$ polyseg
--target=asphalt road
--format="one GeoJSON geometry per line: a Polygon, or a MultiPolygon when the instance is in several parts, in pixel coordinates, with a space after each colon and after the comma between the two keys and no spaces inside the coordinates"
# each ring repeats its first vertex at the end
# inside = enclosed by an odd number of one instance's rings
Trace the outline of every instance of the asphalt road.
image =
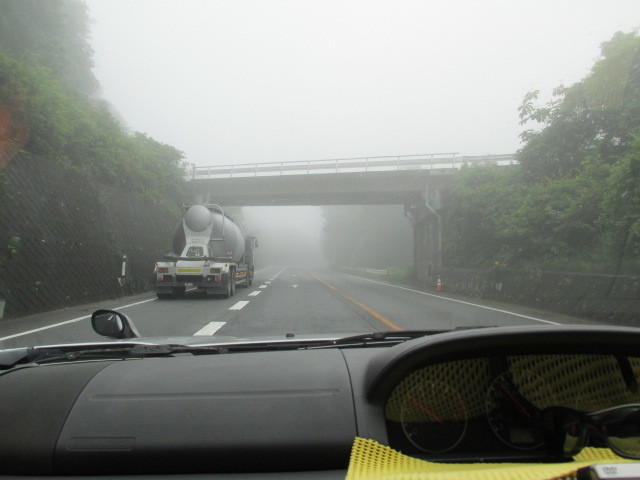
{"type": "Polygon", "coordinates": [[[490,326],[565,323],[573,320],[555,315],[532,311],[512,306],[481,303],[477,301],[431,292],[310,268],[273,266],[256,271],[253,285],[246,289],[238,288],[235,295],[229,299],[209,298],[197,291],[189,291],[182,299],[160,300],[151,293],[102,302],[16,319],[0,321],[0,348],[75,342],[85,342],[106,340],[93,332],[89,320],[91,312],[99,308],[112,308],[121,310],[133,320],[143,337],[207,335],[227,335],[245,337],[268,335],[284,336],[289,333],[297,335],[325,333],[348,334],[387,330],[416,329],[446,329],[461,326],[490,326]]]}

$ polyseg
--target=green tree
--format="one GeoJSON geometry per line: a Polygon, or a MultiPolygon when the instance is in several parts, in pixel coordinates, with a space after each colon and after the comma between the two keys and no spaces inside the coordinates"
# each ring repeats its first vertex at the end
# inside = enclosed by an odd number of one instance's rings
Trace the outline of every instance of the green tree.
{"type": "Polygon", "coordinates": [[[559,86],[554,92],[554,99],[542,108],[535,105],[539,91],[528,92],[519,108],[521,124],[537,123],[542,126],[542,130],[528,129],[520,135],[525,144],[518,157],[530,181],[576,175],[581,169],[582,162],[588,157],[597,157],[601,162],[612,164],[627,153],[631,141],[640,127],[640,38],[637,31],[629,33],[619,32],[601,46],[601,58],[597,60],[588,76],[570,87],[559,86]]]}
{"type": "Polygon", "coordinates": [[[91,47],[89,42],[90,28],[90,21],[86,4],[79,0],[0,0],[0,47],[9,52],[17,59],[24,63],[46,67],[62,82],[66,89],[87,95],[97,94],[99,85],[92,71],[93,64],[91,47]]]}
{"type": "Polygon", "coordinates": [[[535,90],[526,94],[519,110],[521,124],[536,123],[538,128],[524,131],[521,137],[525,144],[518,153],[519,166],[501,168],[486,166],[463,168],[456,177],[449,204],[445,210],[445,261],[451,265],[488,268],[496,260],[515,268],[548,269],[565,269],[619,273],[640,271],[640,86],[640,37],[637,32],[619,33],[601,45],[602,54],[586,77],[570,87],[559,86],[554,92],[554,98],[545,106],[535,105],[540,93],[535,90]]]}

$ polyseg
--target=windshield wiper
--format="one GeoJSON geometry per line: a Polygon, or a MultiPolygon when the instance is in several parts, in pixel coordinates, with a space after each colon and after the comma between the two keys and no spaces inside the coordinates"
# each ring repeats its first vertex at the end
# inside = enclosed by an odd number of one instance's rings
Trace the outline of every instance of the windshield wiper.
{"type": "Polygon", "coordinates": [[[375,345],[393,345],[410,339],[444,332],[448,330],[410,331],[375,332],[336,339],[322,340],[287,340],[263,341],[240,343],[226,343],[206,345],[115,343],[37,347],[19,349],[0,353],[0,369],[9,369],[19,366],[35,366],[44,364],[94,360],[116,360],[139,359],[155,357],[168,357],[180,354],[203,355],[235,353],[250,351],[290,350],[375,345]]]}
{"type": "Polygon", "coordinates": [[[217,347],[199,346],[194,347],[176,344],[125,344],[115,343],[102,345],[93,345],[89,348],[76,346],[62,347],[34,347],[29,354],[31,362],[37,364],[63,362],[70,362],[78,360],[113,360],[136,359],[156,357],[167,357],[182,353],[201,354],[213,354],[224,353],[222,348],[217,347]]]}
{"type": "Polygon", "coordinates": [[[370,346],[392,346],[412,339],[449,332],[461,329],[480,327],[461,327],[453,329],[421,330],[379,331],[333,339],[322,339],[278,340],[237,343],[225,343],[204,345],[160,344],[129,342],[99,343],[87,345],[63,345],[22,348],[0,351],[0,370],[9,370],[19,366],[35,366],[43,364],[93,360],[115,360],[138,359],[156,357],[168,357],[180,354],[203,355],[235,353],[250,351],[263,351],[363,347],[370,346]]]}
{"type": "Polygon", "coordinates": [[[115,359],[143,358],[157,356],[169,356],[175,353],[186,350],[186,346],[177,345],[135,344],[119,343],[112,343],[85,345],[69,345],[20,348],[0,351],[0,370],[9,370],[21,366],[34,366],[45,363],[68,362],[78,360],[87,360],[98,359],[102,360],[115,359]]]}
{"type": "Polygon", "coordinates": [[[384,344],[393,345],[417,338],[456,331],[480,328],[491,328],[491,326],[460,326],[450,329],[416,330],[380,331],[365,334],[361,334],[337,339],[318,342],[314,345],[309,346],[308,348],[320,348],[347,347],[351,346],[360,347],[369,345],[374,346],[379,346],[384,344]]]}
{"type": "Polygon", "coordinates": [[[28,357],[28,348],[14,348],[0,351],[0,370],[8,370],[21,363],[28,357]]]}
{"type": "Polygon", "coordinates": [[[449,329],[441,330],[412,330],[390,331],[380,331],[346,337],[338,339],[317,342],[313,345],[308,346],[309,349],[320,348],[347,347],[349,346],[360,347],[370,345],[379,346],[384,344],[393,345],[413,339],[452,331],[449,329]]]}

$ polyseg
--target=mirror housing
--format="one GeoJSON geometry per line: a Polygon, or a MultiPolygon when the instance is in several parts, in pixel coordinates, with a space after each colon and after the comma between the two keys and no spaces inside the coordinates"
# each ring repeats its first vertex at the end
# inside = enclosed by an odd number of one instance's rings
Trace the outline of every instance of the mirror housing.
{"type": "Polygon", "coordinates": [[[124,314],[113,310],[106,310],[103,309],[95,311],[92,315],[91,320],[92,327],[97,334],[110,338],[120,339],[139,338],[140,335],[132,321],[124,314]]]}

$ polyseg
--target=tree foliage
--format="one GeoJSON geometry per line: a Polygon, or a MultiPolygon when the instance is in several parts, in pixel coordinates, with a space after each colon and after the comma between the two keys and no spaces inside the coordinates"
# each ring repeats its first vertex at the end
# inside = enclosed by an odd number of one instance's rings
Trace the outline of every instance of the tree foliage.
{"type": "Polygon", "coordinates": [[[536,106],[539,91],[527,92],[519,109],[521,124],[537,124],[539,128],[522,132],[524,145],[518,153],[519,166],[505,168],[482,166],[465,168],[457,175],[449,207],[445,210],[446,262],[460,266],[491,266],[496,260],[518,268],[572,269],[585,271],[640,272],[640,118],[640,38],[637,32],[619,33],[601,46],[602,54],[586,77],[570,87],[557,87],[552,100],[545,106],[536,106]]]}
{"type": "Polygon", "coordinates": [[[183,200],[184,153],[174,147],[159,142],[139,132],[129,135],[111,113],[106,102],[85,94],[96,89],[92,86],[91,51],[87,43],[88,21],[85,4],[77,0],[20,1],[0,0],[0,120],[5,117],[5,138],[0,134],[1,165],[16,153],[15,145],[30,153],[52,159],[84,173],[90,179],[120,187],[173,209],[183,200]],[[13,31],[21,25],[19,34],[13,31]]]}
{"type": "Polygon", "coordinates": [[[98,91],[99,85],[91,70],[93,66],[92,51],[89,41],[90,23],[87,7],[83,2],[76,0],[0,0],[0,46],[21,62],[47,67],[62,83],[68,90],[85,94],[94,94],[98,91]]]}
{"type": "Polygon", "coordinates": [[[519,153],[519,159],[530,181],[538,181],[542,179],[575,176],[582,170],[582,162],[588,157],[597,158],[601,163],[612,164],[626,154],[633,139],[638,133],[640,126],[640,38],[636,32],[626,33],[619,32],[601,46],[601,58],[597,60],[588,76],[570,87],[561,86],[555,89],[553,100],[544,106],[536,106],[534,102],[538,99],[539,91],[528,92],[519,109],[521,124],[525,125],[533,122],[542,126],[541,130],[528,129],[522,133],[521,137],[525,144],[519,153]]]}

